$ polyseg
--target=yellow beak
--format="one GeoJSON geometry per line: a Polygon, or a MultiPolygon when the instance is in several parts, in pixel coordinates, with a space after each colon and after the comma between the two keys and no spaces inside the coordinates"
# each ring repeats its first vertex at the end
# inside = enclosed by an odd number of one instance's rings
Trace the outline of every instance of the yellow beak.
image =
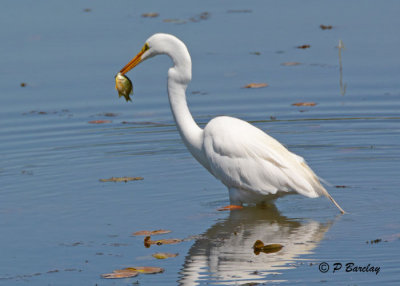
{"type": "Polygon", "coordinates": [[[136,66],[142,61],[142,56],[149,48],[148,44],[146,43],[143,47],[141,51],[119,71],[123,75],[128,72],[136,66]]]}

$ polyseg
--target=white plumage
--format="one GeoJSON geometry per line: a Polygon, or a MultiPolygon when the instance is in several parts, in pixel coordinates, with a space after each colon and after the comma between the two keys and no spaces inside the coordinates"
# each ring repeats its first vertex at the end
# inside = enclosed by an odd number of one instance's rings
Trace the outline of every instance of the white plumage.
{"type": "MultiPolygon", "coordinates": [[[[276,140],[252,125],[242,120],[230,117],[222,116],[211,120],[204,129],[204,152],[207,159],[211,173],[228,187],[245,191],[246,192],[252,192],[257,195],[275,195],[278,191],[285,192],[297,192],[308,197],[317,197],[324,194],[325,191],[314,174],[301,157],[290,152],[276,140]],[[235,128],[228,128],[233,125],[235,128]]],[[[239,204],[242,200],[238,196],[237,198],[239,204]]]]}
{"type": "Polygon", "coordinates": [[[344,213],[343,209],[338,205],[321,184],[317,176],[308,166],[302,157],[290,152],[284,146],[261,130],[245,121],[235,118],[223,116],[212,119],[203,130],[196,123],[191,115],[187,105],[185,92],[187,86],[191,79],[191,61],[189,53],[184,43],[172,35],[164,34],[155,34],[147,40],[141,52],[128,63],[121,71],[123,75],[144,60],[159,54],[166,54],[172,59],[173,65],[168,72],[168,93],[172,112],[182,139],[190,152],[207,170],[228,187],[231,204],[261,203],[272,198],[288,193],[298,193],[311,198],[322,195],[327,197],[344,213]]]}

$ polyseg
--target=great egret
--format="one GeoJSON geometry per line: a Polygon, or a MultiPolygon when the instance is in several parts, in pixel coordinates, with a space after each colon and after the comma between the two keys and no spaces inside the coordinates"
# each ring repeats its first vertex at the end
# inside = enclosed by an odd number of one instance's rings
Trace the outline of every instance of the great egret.
{"type": "Polygon", "coordinates": [[[185,145],[198,162],[202,165],[228,188],[231,205],[236,205],[260,203],[287,193],[298,193],[311,198],[323,195],[329,198],[343,214],[344,211],[329,194],[321,184],[319,179],[306,163],[303,158],[289,151],[276,140],[248,122],[236,118],[225,116],[220,116],[212,119],[203,130],[197,125],[188,109],[185,92],[192,76],[192,65],[190,55],[184,43],[173,35],[158,33],[152,36],[147,40],[142,49],[120,72],[123,75],[143,61],[159,54],[165,54],[173,60],[173,66],[168,71],[168,93],[170,105],[180,135],[185,145]]]}

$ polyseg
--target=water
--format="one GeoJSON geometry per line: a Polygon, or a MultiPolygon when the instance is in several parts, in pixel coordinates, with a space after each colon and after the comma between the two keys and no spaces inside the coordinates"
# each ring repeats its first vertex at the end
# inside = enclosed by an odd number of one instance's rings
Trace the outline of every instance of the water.
{"type": "Polygon", "coordinates": [[[22,1],[3,3],[0,20],[2,37],[0,91],[0,178],[0,285],[131,285],[137,282],[141,285],[239,285],[247,283],[353,285],[392,285],[398,280],[400,217],[398,194],[400,147],[399,24],[399,3],[395,1],[323,1],[218,1],[121,1],[110,3],[106,1],[22,1]],[[138,52],[149,35],[161,31],[175,34],[187,43],[193,59],[193,80],[188,90],[188,100],[192,113],[201,126],[217,115],[225,114],[248,120],[282,142],[291,150],[304,157],[318,174],[333,185],[327,189],[349,214],[341,216],[328,200],[290,196],[279,199],[274,206],[267,209],[248,208],[242,211],[216,212],[217,208],[228,204],[228,191],[192,158],[180,140],[169,109],[165,88],[166,71],[170,64],[167,58],[160,57],[145,63],[130,73],[135,89],[133,104],[118,100],[113,78],[116,72],[138,52]],[[99,275],[130,266],[157,266],[165,268],[165,273],[118,280],[104,280],[99,275]],[[161,238],[186,238],[181,244],[143,247],[143,237],[130,236],[134,231],[162,228],[174,231],[161,238]],[[277,253],[255,255],[251,247],[258,238],[266,243],[281,243],[285,247],[277,253]],[[113,176],[142,176],[145,180],[125,183],[101,183],[99,179],[113,176]],[[351,262],[356,266],[380,267],[379,273],[345,272],[345,264],[351,262]],[[150,254],[161,252],[179,253],[179,257],[156,261],[150,254]],[[251,82],[268,82],[268,88],[248,90],[241,87],[251,82]],[[317,102],[315,107],[294,107],[294,102],[317,102]],[[341,76],[337,45],[343,40],[341,76]],[[318,268],[323,261],[330,265],[329,273],[321,273],[318,268]],[[158,11],[159,18],[143,18],[140,14],[158,11]],[[111,120],[108,124],[88,124],[93,120],[111,120]],[[320,30],[320,24],[333,25],[333,30],[320,30]],[[333,273],[334,263],[342,263],[342,269],[333,273]],[[301,62],[299,66],[282,66],[286,62],[301,62]],[[303,50],[295,46],[310,44],[311,48],[303,50]],[[178,19],[177,23],[166,23],[163,19],[178,19]],[[199,17],[205,11],[210,17],[199,17]],[[371,244],[376,238],[383,241],[371,244]]]}

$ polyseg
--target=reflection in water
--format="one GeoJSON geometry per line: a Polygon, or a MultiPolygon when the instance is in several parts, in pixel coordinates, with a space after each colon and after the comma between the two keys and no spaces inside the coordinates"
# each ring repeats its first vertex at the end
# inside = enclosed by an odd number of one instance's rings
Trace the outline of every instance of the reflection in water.
{"type": "Polygon", "coordinates": [[[311,253],[322,239],[325,233],[329,229],[333,222],[321,223],[314,221],[301,222],[280,215],[276,207],[272,205],[265,209],[257,208],[245,208],[239,211],[232,211],[227,219],[219,222],[212,226],[201,238],[197,239],[189,251],[181,272],[180,285],[197,285],[204,281],[210,281],[214,284],[230,285],[255,282],[260,283],[268,281],[267,274],[279,274],[279,270],[294,268],[290,264],[294,262],[299,256],[311,253]],[[266,254],[262,253],[256,255],[252,248],[256,240],[261,240],[266,244],[279,243],[285,246],[279,252],[266,254]]]}
{"type": "Polygon", "coordinates": [[[344,50],[345,48],[343,43],[342,40],[339,40],[339,44],[337,48],[338,48],[339,52],[339,60],[340,78],[340,91],[342,96],[345,95],[347,85],[345,83],[343,86],[343,77],[342,60],[341,53],[342,49],[344,50]]]}

